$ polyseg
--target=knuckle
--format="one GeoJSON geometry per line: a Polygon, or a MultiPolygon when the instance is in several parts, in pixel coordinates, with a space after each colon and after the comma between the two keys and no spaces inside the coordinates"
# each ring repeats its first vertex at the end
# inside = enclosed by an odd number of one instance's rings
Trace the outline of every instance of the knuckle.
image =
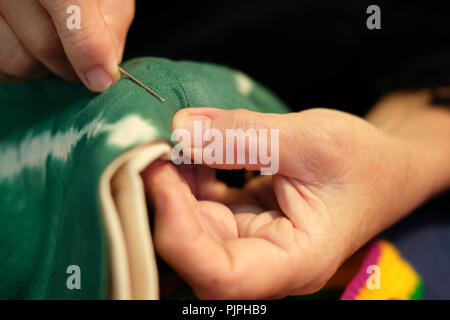
{"type": "Polygon", "coordinates": [[[231,111],[232,115],[233,123],[233,129],[246,129],[246,123],[249,117],[249,111],[244,109],[236,109],[231,111]]]}
{"type": "Polygon", "coordinates": [[[67,53],[69,57],[76,59],[82,57],[87,57],[91,64],[99,63],[103,59],[111,54],[107,43],[99,30],[94,27],[89,27],[87,26],[76,32],[67,32],[62,35],[61,38],[67,53]]]}
{"type": "Polygon", "coordinates": [[[347,116],[343,117],[342,112],[324,109],[316,108],[303,111],[302,113],[307,116],[311,124],[311,134],[312,138],[316,139],[320,145],[325,145],[328,149],[328,147],[336,145],[340,148],[345,146],[348,139],[346,139],[349,133],[346,129],[346,122],[351,121],[347,116]]]}
{"type": "Polygon", "coordinates": [[[259,220],[260,215],[257,215],[247,224],[246,231],[248,235],[254,235],[260,229],[262,225],[260,219],[259,220]]]}
{"type": "MultiPolygon", "coordinates": [[[[275,220],[275,226],[274,231],[275,235],[280,234],[284,235],[285,242],[287,242],[287,244],[295,244],[296,242],[295,233],[295,229],[291,221],[285,217],[280,217],[275,220]]],[[[290,247],[292,246],[287,246],[290,247]]]]}
{"type": "Polygon", "coordinates": [[[346,128],[354,128],[354,126],[348,126],[346,122],[354,120],[347,117],[343,117],[341,112],[322,109],[311,109],[300,112],[302,121],[306,124],[297,128],[304,142],[304,147],[308,150],[307,161],[313,173],[318,177],[323,176],[325,171],[330,178],[336,175],[343,167],[342,165],[347,163],[349,153],[353,152],[355,139],[352,139],[354,133],[346,128]]]}
{"type": "Polygon", "coordinates": [[[68,45],[73,46],[83,47],[87,45],[90,45],[95,37],[96,33],[94,29],[87,27],[89,26],[85,26],[75,32],[68,31],[63,34],[64,39],[67,43],[68,45]]]}
{"type": "Polygon", "coordinates": [[[265,118],[262,114],[245,109],[232,109],[232,114],[234,121],[234,129],[239,129],[240,128],[245,130],[247,129],[254,128],[254,129],[266,127],[266,123],[265,118]]]}

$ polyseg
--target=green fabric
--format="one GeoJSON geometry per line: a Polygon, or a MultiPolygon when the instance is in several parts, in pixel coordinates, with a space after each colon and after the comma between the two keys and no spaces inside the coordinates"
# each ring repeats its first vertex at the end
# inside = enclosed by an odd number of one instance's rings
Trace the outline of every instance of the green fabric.
{"type": "Polygon", "coordinates": [[[103,224],[98,191],[99,178],[107,165],[119,155],[144,142],[156,139],[170,140],[171,120],[177,110],[187,107],[210,106],[228,109],[235,108],[245,108],[262,112],[286,112],[287,108],[267,90],[252,81],[239,90],[239,83],[245,76],[231,69],[214,65],[189,62],[178,62],[157,58],[143,58],[125,63],[123,67],[168,100],[161,102],[126,77],[122,79],[103,94],[95,95],[89,92],[80,84],[72,84],[53,78],[18,84],[0,84],[0,299],[107,299],[108,285],[108,254],[105,230],[103,224]],[[78,265],[81,269],[81,290],[70,290],[65,286],[68,275],[65,271],[69,265],[78,265]],[[128,126],[135,123],[140,124],[145,130],[134,135],[130,133],[128,140],[120,140],[128,126]]]}
{"type": "Polygon", "coordinates": [[[422,278],[420,278],[419,281],[419,283],[416,289],[413,293],[410,298],[412,300],[421,300],[423,297],[424,288],[424,284],[422,278]]]}

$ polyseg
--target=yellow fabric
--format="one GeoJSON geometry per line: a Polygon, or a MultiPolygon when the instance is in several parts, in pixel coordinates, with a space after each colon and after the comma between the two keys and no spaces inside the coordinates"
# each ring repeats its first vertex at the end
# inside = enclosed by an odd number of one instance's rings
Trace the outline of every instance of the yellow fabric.
{"type": "Polygon", "coordinates": [[[407,261],[402,258],[400,254],[394,246],[388,242],[382,240],[379,244],[381,248],[381,255],[378,262],[378,266],[380,269],[380,288],[369,289],[367,285],[361,288],[355,300],[380,300],[395,299],[406,300],[411,299],[416,289],[420,284],[420,278],[412,266],[407,261]]]}

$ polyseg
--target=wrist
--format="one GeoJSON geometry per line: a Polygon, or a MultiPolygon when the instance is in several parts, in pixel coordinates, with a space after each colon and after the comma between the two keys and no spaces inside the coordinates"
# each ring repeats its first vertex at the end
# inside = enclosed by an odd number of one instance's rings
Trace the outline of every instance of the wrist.
{"type": "MultiPolygon", "coordinates": [[[[370,159],[362,166],[362,170],[358,170],[360,178],[354,181],[360,181],[351,192],[346,192],[342,197],[342,203],[349,203],[352,208],[345,211],[350,211],[359,213],[348,227],[354,237],[354,243],[347,243],[347,256],[349,256],[368,241],[406,216],[419,206],[435,193],[436,187],[436,178],[431,178],[434,169],[428,157],[423,155],[420,147],[417,143],[403,139],[378,130],[371,140],[374,147],[371,152],[365,153],[370,155],[370,159]]],[[[367,155],[363,157],[367,159],[367,155]]]]}
{"type": "Polygon", "coordinates": [[[425,183],[423,190],[428,192],[428,198],[450,187],[450,112],[448,108],[437,107],[431,105],[431,96],[429,91],[425,90],[417,92],[401,93],[392,93],[378,103],[367,116],[367,120],[380,130],[395,140],[401,148],[406,148],[409,155],[411,164],[416,167],[416,174],[424,175],[422,183],[425,183]]]}

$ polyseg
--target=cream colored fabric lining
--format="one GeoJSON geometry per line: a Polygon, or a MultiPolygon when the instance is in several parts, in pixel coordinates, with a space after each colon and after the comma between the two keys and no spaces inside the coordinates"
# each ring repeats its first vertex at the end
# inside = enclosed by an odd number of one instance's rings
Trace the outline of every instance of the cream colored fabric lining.
{"type": "Polygon", "coordinates": [[[167,142],[157,141],[139,146],[115,159],[103,172],[100,182],[100,194],[103,216],[108,240],[110,275],[110,298],[123,300],[134,299],[159,299],[158,275],[146,203],[144,188],[140,174],[150,163],[159,158],[169,158],[171,147],[167,142]]]}

